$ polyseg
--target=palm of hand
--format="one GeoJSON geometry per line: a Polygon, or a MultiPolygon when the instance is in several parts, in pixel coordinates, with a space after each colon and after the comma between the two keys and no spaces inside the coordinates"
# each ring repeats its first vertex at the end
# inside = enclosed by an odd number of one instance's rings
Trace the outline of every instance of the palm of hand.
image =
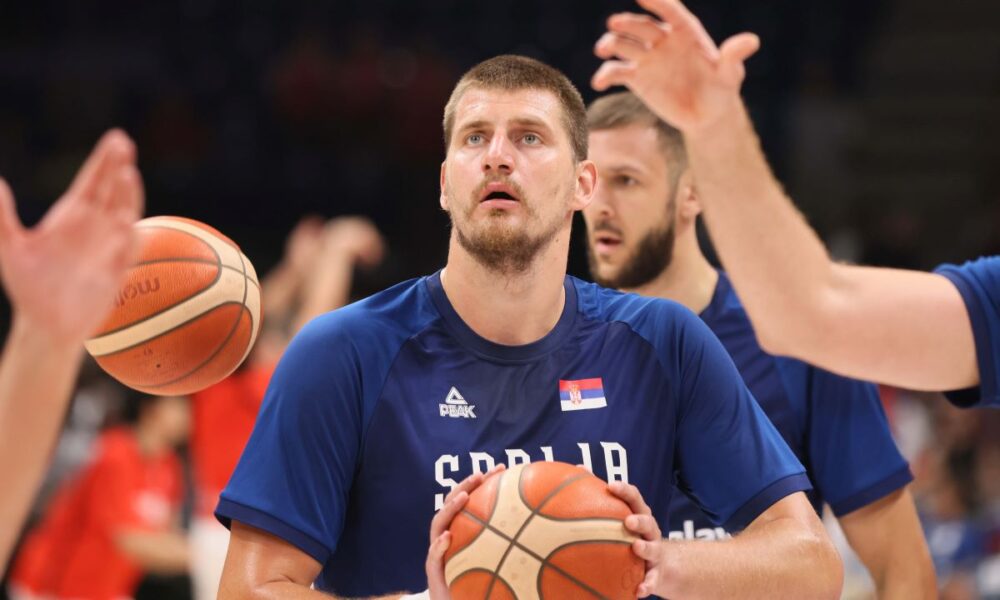
{"type": "Polygon", "coordinates": [[[36,324],[42,325],[58,338],[83,339],[96,329],[112,305],[113,292],[123,276],[128,263],[128,253],[134,237],[130,222],[98,211],[87,211],[87,204],[64,197],[35,229],[19,231],[3,243],[5,247],[0,256],[0,275],[16,312],[36,324]]]}
{"type": "Polygon", "coordinates": [[[596,89],[603,90],[614,85],[626,85],[656,114],[682,131],[689,132],[712,124],[739,102],[739,90],[745,74],[744,61],[757,50],[760,41],[752,34],[740,34],[728,39],[718,49],[698,19],[675,0],[640,0],[640,4],[658,15],[659,20],[646,15],[622,13],[608,19],[608,31],[596,44],[595,53],[606,61],[594,75],[592,82],[596,89]]]}
{"type": "Polygon", "coordinates": [[[121,131],[113,131],[103,137],[82,168],[66,193],[49,211],[36,227],[24,230],[16,214],[13,197],[8,187],[0,179],[0,276],[17,317],[30,323],[40,333],[60,341],[81,342],[95,331],[112,306],[114,294],[126,271],[137,237],[132,226],[142,212],[143,194],[141,179],[135,165],[135,151],[131,141],[121,131]]]}

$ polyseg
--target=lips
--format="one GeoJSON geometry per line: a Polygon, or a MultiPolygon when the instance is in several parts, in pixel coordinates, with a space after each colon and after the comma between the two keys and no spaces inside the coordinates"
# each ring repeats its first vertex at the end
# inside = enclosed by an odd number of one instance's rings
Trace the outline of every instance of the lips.
{"type": "Polygon", "coordinates": [[[480,202],[495,201],[509,201],[518,202],[520,201],[512,185],[502,182],[491,182],[486,184],[480,197],[480,202]]]}
{"type": "Polygon", "coordinates": [[[602,228],[591,234],[592,246],[597,255],[607,255],[611,253],[622,246],[623,237],[617,232],[610,231],[610,228],[602,228]]]}

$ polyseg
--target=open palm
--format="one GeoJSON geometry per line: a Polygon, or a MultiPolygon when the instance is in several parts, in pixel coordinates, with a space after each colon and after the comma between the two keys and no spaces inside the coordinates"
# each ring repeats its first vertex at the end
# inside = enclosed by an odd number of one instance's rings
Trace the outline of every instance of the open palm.
{"type": "Polygon", "coordinates": [[[103,136],[65,193],[34,228],[25,230],[17,215],[12,194],[7,184],[0,179],[0,278],[12,304],[15,317],[29,322],[38,332],[63,341],[82,341],[96,330],[111,308],[115,290],[125,274],[136,240],[132,226],[142,213],[144,196],[141,178],[135,164],[135,147],[122,131],[113,130],[103,136]]]}
{"type": "Polygon", "coordinates": [[[760,42],[755,35],[746,33],[733,36],[717,48],[698,19],[677,0],[638,0],[640,5],[656,15],[659,19],[643,14],[628,13],[613,15],[608,21],[608,31],[596,44],[595,53],[605,60],[592,79],[594,89],[603,90],[614,85],[626,85],[655,113],[682,131],[690,131],[711,125],[739,100],[739,90],[745,74],[743,62],[757,50],[760,42]]]}

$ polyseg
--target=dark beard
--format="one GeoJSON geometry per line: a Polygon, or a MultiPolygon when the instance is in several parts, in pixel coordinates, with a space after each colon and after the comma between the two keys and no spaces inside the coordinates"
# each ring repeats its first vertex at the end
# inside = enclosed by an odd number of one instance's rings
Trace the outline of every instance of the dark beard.
{"type": "Polygon", "coordinates": [[[649,283],[664,271],[669,265],[672,259],[675,234],[674,222],[672,218],[664,228],[648,232],[637,246],[633,255],[629,257],[615,277],[607,278],[598,276],[598,264],[591,245],[587,243],[587,251],[591,274],[596,283],[605,287],[617,289],[633,289],[649,283]]]}

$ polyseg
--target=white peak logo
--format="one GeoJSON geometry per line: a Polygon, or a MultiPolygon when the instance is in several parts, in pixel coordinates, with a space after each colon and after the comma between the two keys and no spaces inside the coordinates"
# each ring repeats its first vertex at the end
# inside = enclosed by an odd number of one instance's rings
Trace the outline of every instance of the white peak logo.
{"type": "Polygon", "coordinates": [[[439,405],[439,413],[441,417],[458,418],[476,418],[474,411],[476,405],[469,405],[456,387],[452,386],[446,397],[445,402],[439,405]]]}

